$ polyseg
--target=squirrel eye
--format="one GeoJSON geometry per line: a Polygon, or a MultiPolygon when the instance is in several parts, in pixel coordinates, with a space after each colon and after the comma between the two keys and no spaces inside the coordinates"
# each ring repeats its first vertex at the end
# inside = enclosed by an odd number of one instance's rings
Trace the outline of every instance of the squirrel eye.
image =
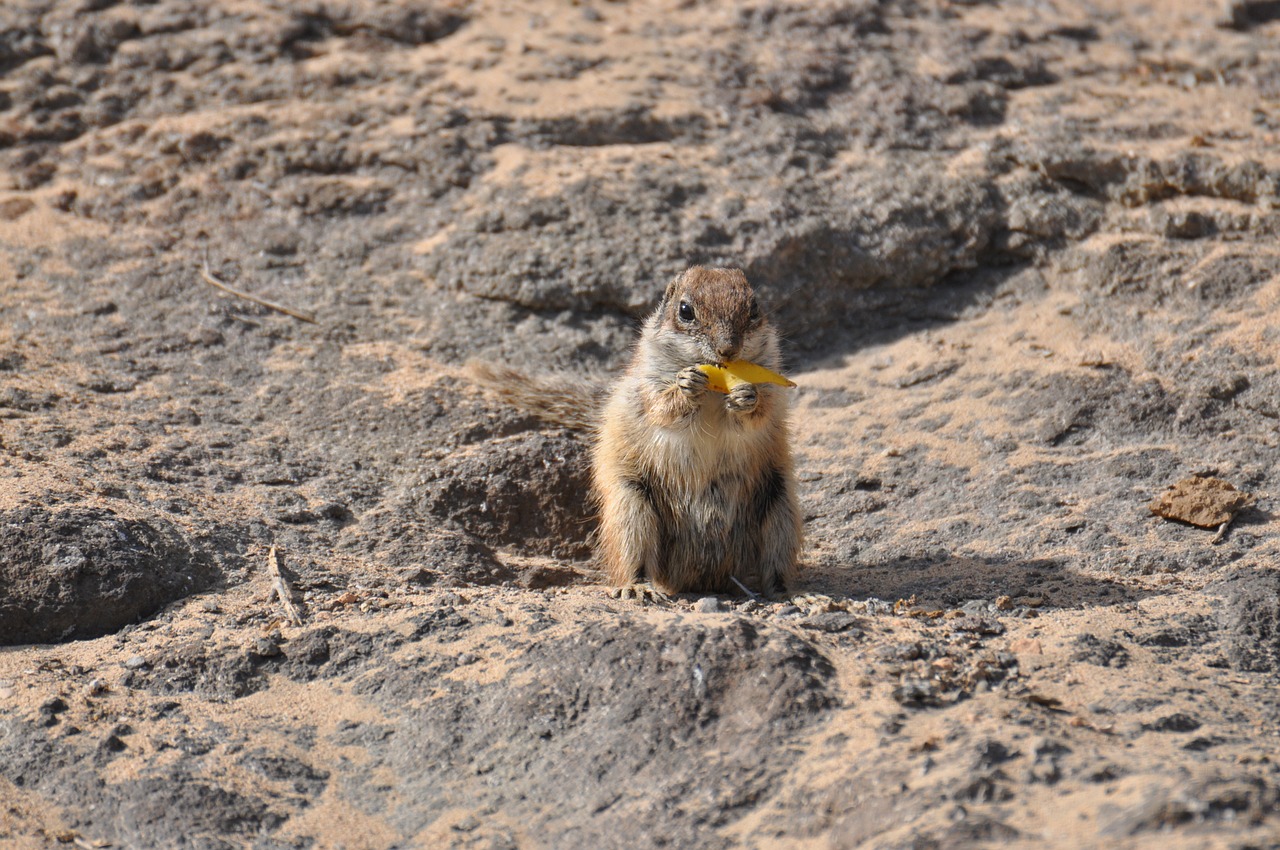
{"type": "Polygon", "coordinates": [[[695,314],[692,305],[686,301],[681,301],[678,310],[678,315],[680,320],[686,322],[692,322],[695,318],[695,314]]]}
{"type": "Polygon", "coordinates": [[[761,317],[761,311],[758,302],[754,299],[752,299],[749,315],[750,322],[757,322],[761,317]]]}

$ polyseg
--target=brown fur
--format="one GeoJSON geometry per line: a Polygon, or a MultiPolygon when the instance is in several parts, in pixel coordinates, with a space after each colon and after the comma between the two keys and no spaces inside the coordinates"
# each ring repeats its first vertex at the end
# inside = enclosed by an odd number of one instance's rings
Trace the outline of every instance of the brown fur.
{"type": "Polygon", "coordinates": [[[466,373],[474,381],[499,398],[546,421],[585,431],[592,431],[596,426],[602,405],[599,388],[566,378],[541,376],[533,378],[513,369],[483,361],[469,361],[466,366],[466,373]]]}
{"type": "Polygon", "coordinates": [[[514,370],[473,361],[467,368],[472,378],[502,398],[549,421],[593,432],[593,490],[600,508],[599,555],[612,584],[623,590],[646,581],[663,593],[734,591],[733,579],[766,594],[782,590],[794,575],[801,544],[802,521],[797,501],[787,421],[787,389],[773,385],[740,386],[727,396],[710,390],[696,365],[744,359],[780,372],[777,334],[757,308],[755,295],[741,270],[692,267],[670,283],[658,308],[647,319],[630,364],[602,407],[598,387],[564,378],[531,379],[514,370]],[[692,319],[681,318],[681,302],[693,311],[692,319]]]}
{"type": "Polygon", "coordinates": [[[802,537],[787,426],[785,389],[772,385],[740,387],[727,396],[708,391],[695,365],[743,358],[775,370],[780,368],[776,333],[755,307],[754,295],[741,270],[694,267],[672,281],[657,311],[647,320],[633,360],[604,408],[594,453],[594,487],[601,506],[600,554],[612,582],[620,587],[648,580],[662,592],[721,592],[733,589],[732,577],[754,590],[770,593],[782,589],[794,573],[802,537]],[[680,317],[681,302],[693,309],[692,321],[680,317]]]}

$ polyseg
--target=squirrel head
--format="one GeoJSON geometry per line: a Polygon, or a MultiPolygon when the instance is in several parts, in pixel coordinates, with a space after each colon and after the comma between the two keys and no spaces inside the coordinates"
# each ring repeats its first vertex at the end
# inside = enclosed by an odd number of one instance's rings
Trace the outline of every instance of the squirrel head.
{"type": "Polygon", "coordinates": [[[761,356],[760,333],[769,325],[743,272],[737,269],[693,266],[678,276],[668,285],[657,312],[658,326],[685,339],[681,347],[692,363],[720,363],[761,356]]]}

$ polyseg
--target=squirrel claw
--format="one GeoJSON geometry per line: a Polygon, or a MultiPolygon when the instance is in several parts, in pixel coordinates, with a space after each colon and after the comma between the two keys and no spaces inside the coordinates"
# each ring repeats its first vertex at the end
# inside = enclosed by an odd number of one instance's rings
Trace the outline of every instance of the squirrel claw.
{"type": "Polygon", "coordinates": [[[682,394],[691,399],[699,398],[708,388],[709,377],[696,366],[690,366],[681,370],[676,377],[676,383],[682,394]]]}
{"type": "Polygon", "coordinates": [[[729,410],[740,413],[747,413],[752,411],[756,408],[758,401],[758,392],[755,385],[743,383],[738,385],[731,389],[726,398],[726,405],[729,410]]]}

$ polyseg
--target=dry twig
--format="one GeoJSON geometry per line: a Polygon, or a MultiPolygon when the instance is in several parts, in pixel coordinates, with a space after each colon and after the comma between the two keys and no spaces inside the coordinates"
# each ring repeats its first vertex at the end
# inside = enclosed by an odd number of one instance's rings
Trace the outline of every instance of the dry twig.
{"type": "Polygon", "coordinates": [[[213,275],[210,269],[207,256],[205,256],[201,274],[205,281],[211,285],[234,296],[290,316],[308,323],[316,324],[317,320],[312,314],[296,310],[256,296],[246,292],[233,288],[213,275]]]}
{"type": "Polygon", "coordinates": [[[1216,534],[1211,538],[1210,543],[1215,544],[1221,543],[1225,538],[1229,528],[1235,516],[1232,517],[1221,523],[1217,530],[1216,534]]]}
{"type": "Polygon", "coordinates": [[[273,544],[269,550],[267,558],[269,572],[271,576],[274,589],[279,598],[287,618],[293,625],[298,626],[302,625],[302,619],[298,609],[292,598],[291,590],[281,571],[276,548],[273,544]]]}
{"type": "Polygon", "coordinates": [[[761,599],[760,595],[751,590],[746,586],[735,576],[730,576],[730,580],[747,595],[750,599],[757,600],[761,599]]]}

